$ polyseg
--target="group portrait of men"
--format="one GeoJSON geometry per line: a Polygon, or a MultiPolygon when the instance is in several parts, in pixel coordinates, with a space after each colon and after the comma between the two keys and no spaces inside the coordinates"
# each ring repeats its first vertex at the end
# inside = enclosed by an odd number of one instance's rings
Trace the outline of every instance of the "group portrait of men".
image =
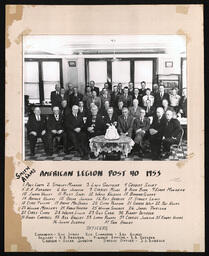
{"type": "Polygon", "coordinates": [[[116,126],[119,135],[128,136],[134,140],[135,144],[131,153],[143,157],[148,151],[152,160],[160,160],[168,158],[171,153],[171,145],[179,143],[182,140],[183,130],[177,117],[187,117],[187,102],[186,89],[183,89],[181,95],[178,94],[178,89],[174,87],[170,92],[166,92],[163,84],[153,84],[153,90],[146,87],[146,82],[142,80],[140,89],[135,87],[133,82],[129,82],[124,88],[121,82],[111,88],[109,83],[105,83],[101,90],[95,86],[95,81],[90,81],[85,87],[85,94],[80,93],[77,86],[70,84],[64,89],[58,84],[55,85],[55,90],[51,92],[51,107],[53,113],[47,116],[41,114],[41,107],[34,107],[33,111],[30,115],[27,124],[27,135],[29,142],[31,155],[35,156],[35,149],[37,138],[41,138],[43,142],[46,155],[52,155],[55,151],[59,152],[60,145],[65,154],[69,154],[72,148],[77,151],[78,155],[84,160],[95,157],[91,152],[89,146],[89,139],[96,136],[104,135],[108,127],[113,124],[116,126]]]}

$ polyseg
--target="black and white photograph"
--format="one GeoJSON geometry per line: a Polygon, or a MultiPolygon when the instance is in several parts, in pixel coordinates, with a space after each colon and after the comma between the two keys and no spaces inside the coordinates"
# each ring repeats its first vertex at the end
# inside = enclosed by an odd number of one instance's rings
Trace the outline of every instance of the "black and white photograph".
{"type": "Polygon", "coordinates": [[[186,38],[182,35],[25,35],[23,39],[23,149],[25,160],[40,161],[78,161],[82,160],[103,161],[177,161],[187,158],[187,96],[186,61],[186,38]]]}

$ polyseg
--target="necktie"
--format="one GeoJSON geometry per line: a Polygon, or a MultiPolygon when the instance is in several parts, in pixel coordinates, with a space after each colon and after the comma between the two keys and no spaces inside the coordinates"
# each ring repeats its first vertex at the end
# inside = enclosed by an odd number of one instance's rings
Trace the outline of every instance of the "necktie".
{"type": "Polygon", "coordinates": [[[40,121],[40,116],[37,116],[37,121],[40,121]]]}

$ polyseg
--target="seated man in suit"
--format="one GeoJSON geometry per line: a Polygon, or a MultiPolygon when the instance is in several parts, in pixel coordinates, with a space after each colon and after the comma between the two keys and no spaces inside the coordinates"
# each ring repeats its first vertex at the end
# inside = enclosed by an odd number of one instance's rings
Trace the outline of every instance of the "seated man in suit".
{"type": "Polygon", "coordinates": [[[178,144],[182,133],[182,128],[181,128],[179,120],[175,118],[173,118],[173,113],[171,110],[167,110],[165,114],[166,120],[166,124],[163,133],[162,143],[163,145],[163,152],[164,152],[163,156],[164,158],[168,158],[170,156],[171,152],[170,153],[170,148],[172,144],[178,144]]]}
{"type": "Polygon", "coordinates": [[[93,80],[89,82],[89,86],[90,86],[92,92],[95,91],[96,91],[96,96],[99,96],[99,88],[95,86],[95,82],[93,80]]]}
{"type": "Polygon", "coordinates": [[[159,87],[159,91],[155,96],[154,104],[156,108],[158,107],[162,107],[162,103],[163,99],[167,99],[169,104],[170,104],[169,95],[169,94],[164,91],[165,89],[164,90],[164,85],[160,85],[159,87]]]}
{"type": "Polygon", "coordinates": [[[83,117],[87,117],[88,113],[87,115],[87,110],[84,105],[84,103],[81,99],[78,103],[79,109],[79,114],[83,117]]]}
{"type": "Polygon", "coordinates": [[[68,137],[69,140],[72,141],[73,145],[75,148],[80,154],[82,158],[82,159],[87,160],[88,158],[88,148],[87,137],[84,131],[84,124],[82,116],[79,113],[79,108],[77,105],[73,105],[72,108],[72,112],[68,115],[66,117],[65,124],[68,137]]]}
{"type": "Polygon", "coordinates": [[[115,124],[113,125],[117,126],[117,117],[114,113],[113,107],[109,107],[107,111],[107,113],[104,117],[104,122],[106,126],[107,129],[109,126],[115,124]]]}
{"type": "Polygon", "coordinates": [[[164,129],[166,124],[166,120],[164,116],[164,111],[162,107],[158,107],[156,110],[156,114],[153,119],[153,121],[150,127],[149,132],[149,137],[151,150],[151,154],[152,160],[160,160],[161,158],[161,148],[162,138],[164,133],[164,129]]]}
{"type": "Polygon", "coordinates": [[[130,114],[129,116],[129,111],[127,107],[124,107],[122,110],[122,115],[118,117],[118,132],[120,135],[124,135],[127,136],[132,137],[133,125],[134,119],[130,114]]]}
{"type": "Polygon", "coordinates": [[[164,114],[165,114],[167,110],[175,111],[174,110],[172,107],[170,107],[167,99],[163,99],[162,102],[162,106],[164,110],[164,114]]]}
{"type": "Polygon", "coordinates": [[[123,103],[124,102],[119,100],[116,108],[115,109],[115,113],[117,116],[118,118],[121,114],[122,116],[122,110],[124,106],[123,103]]]}
{"type": "Polygon", "coordinates": [[[132,104],[132,96],[128,94],[128,87],[124,87],[123,93],[119,98],[120,101],[123,101],[124,107],[130,107],[132,104]]]}
{"type": "MultiPolygon", "coordinates": [[[[53,147],[54,139],[58,140],[58,144],[59,144],[61,140],[63,141],[64,151],[66,154],[67,152],[67,140],[66,135],[64,131],[64,127],[63,118],[61,114],[60,115],[60,111],[59,107],[55,106],[53,108],[53,115],[50,115],[47,122],[48,139],[49,151],[49,155],[52,155],[53,153],[53,147]]],[[[58,150],[58,145],[57,146],[57,152],[58,150]]]]}
{"type": "Polygon", "coordinates": [[[134,141],[136,146],[135,147],[141,156],[142,154],[143,156],[143,150],[144,148],[143,143],[143,139],[150,126],[150,119],[147,117],[145,117],[145,110],[141,108],[139,114],[140,115],[136,118],[135,119],[133,123],[133,131],[134,141]]]}
{"type": "Polygon", "coordinates": [[[107,114],[107,112],[110,106],[110,102],[108,100],[104,102],[104,104],[99,111],[99,114],[104,118],[107,114]]]}
{"type": "Polygon", "coordinates": [[[46,118],[45,118],[41,115],[41,111],[39,107],[35,107],[33,112],[34,113],[30,115],[27,124],[27,132],[30,145],[30,150],[31,156],[34,156],[35,154],[35,147],[37,140],[37,138],[41,138],[44,144],[45,153],[48,154],[48,143],[46,130],[47,130],[46,122],[46,118]]]}
{"type": "Polygon", "coordinates": [[[133,102],[133,106],[129,108],[129,114],[133,116],[135,118],[139,117],[140,115],[140,110],[143,108],[139,107],[139,103],[137,99],[134,99],[133,102]]]}
{"type": "Polygon", "coordinates": [[[155,107],[153,106],[151,106],[151,102],[149,101],[147,101],[147,105],[145,109],[146,115],[146,117],[150,117],[154,116],[154,115],[156,111],[155,112],[155,107]]]}
{"type": "Polygon", "coordinates": [[[103,119],[98,113],[98,107],[95,105],[94,104],[91,108],[91,114],[87,119],[85,127],[86,125],[86,127],[88,138],[91,138],[97,136],[106,134],[105,133],[105,124],[103,119]]]}
{"type": "Polygon", "coordinates": [[[54,106],[58,106],[60,109],[62,100],[61,92],[60,88],[61,90],[61,88],[59,84],[56,84],[55,87],[55,91],[52,91],[51,94],[50,99],[52,107],[53,108],[54,106]]]}

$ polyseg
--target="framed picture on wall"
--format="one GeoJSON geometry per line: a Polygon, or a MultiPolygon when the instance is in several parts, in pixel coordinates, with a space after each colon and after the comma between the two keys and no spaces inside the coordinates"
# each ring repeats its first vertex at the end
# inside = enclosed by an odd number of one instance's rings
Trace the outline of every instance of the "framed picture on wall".
{"type": "Polygon", "coordinates": [[[173,66],[173,61],[165,61],[165,67],[168,68],[172,68],[173,66]]]}

